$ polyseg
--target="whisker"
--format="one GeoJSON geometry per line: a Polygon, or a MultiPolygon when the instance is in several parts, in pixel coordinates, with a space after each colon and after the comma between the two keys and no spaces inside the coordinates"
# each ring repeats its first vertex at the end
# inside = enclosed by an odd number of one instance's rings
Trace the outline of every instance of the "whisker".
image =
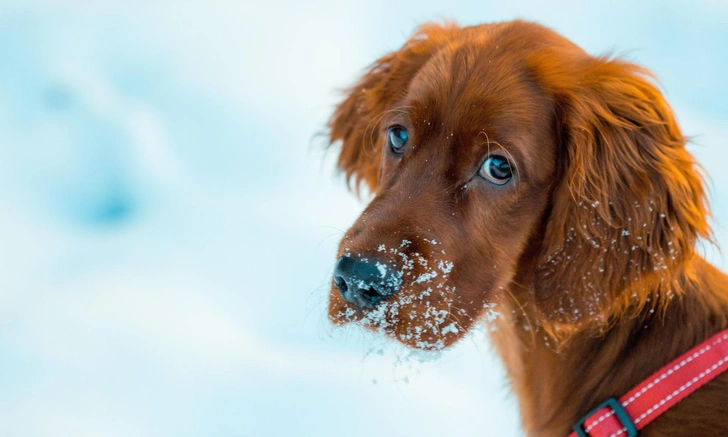
{"type": "Polygon", "coordinates": [[[325,237],[320,241],[318,243],[316,246],[316,249],[320,248],[323,243],[327,240],[333,237],[338,236],[343,236],[344,234],[343,232],[339,231],[338,233],[334,233],[330,234],[325,237]]]}
{"type": "Polygon", "coordinates": [[[531,335],[531,339],[534,344],[536,342],[534,323],[532,323],[529,316],[525,310],[525,305],[518,301],[518,300],[512,292],[509,287],[504,287],[508,294],[513,300],[518,307],[527,324],[529,327],[529,331],[531,335]]]}

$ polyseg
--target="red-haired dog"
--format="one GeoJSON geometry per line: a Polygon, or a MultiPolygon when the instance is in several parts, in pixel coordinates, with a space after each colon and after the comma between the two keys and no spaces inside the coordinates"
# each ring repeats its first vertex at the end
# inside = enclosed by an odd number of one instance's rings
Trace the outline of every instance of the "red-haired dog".
{"type": "MultiPolygon", "coordinates": [[[[357,322],[416,349],[440,350],[460,339],[479,320],[490,318],[492,340],[504,362],[519,403],[524,429],[528,436],[567,436],[575,423],[603,400],[620,396],[672,360],[728,326],[728,278],[696,253],[697,241],[711,238],[703,181],[670,108],[645,69],[617,59],[591,56],[555,32],[534,23],[518,21],[469,27],[424,25],[401,49],[378,59],[337,108],[329,124],[331,142],[341,144],[338,166],[356,185],[363,182],[374,195],[369,206],[342,239],[330,294],[329,318],[336,324],[357,322]]],[[[657,418],[640,433],[644,436],[728,436],[728,374],[722,374],[657,418]]]]}

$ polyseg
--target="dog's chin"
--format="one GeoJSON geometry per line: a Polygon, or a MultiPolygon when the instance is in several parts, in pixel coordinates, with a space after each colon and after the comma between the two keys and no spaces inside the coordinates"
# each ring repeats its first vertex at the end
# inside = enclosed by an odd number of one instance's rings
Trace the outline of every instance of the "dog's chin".
{"type": "Polygon", "coordinates": [[[342,299],[337,290],[333,288],[331,292],[328,313],[329,319],[334,325],[341,326],[352,324],[387,337],[411,348],[432,352],[439,352],[451,346],[464,336],[472,325],[472,318],[462,315],[458,316],[452,313],[452,307],[448,305],[436,305],[427,300],[421,300],[401,295],[380,302],[372,308],[366,308],[360,309],[342,299]],[[462,324],[464,319],[469,321],[466,325],[462,324]]]}

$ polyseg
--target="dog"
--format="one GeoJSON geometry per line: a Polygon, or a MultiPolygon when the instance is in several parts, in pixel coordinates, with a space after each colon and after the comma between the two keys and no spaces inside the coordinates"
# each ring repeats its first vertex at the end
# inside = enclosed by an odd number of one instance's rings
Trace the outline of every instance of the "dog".
{"type": "MultiPolygon", "coordinates": [[[[701,168],[685,147],[686,140],[649,70],[610,56],[595,57],[546,27],[530,22],[514,21],[465,27],[450,23],[422,25],[401,49],[377,59],[336,108],[329,122],[330,142],[339,146],[338,166],[353,187],[365,186],[373,196],[371,202],[341,241],[330,291],[328,317],[335,324],[356,323],[417,349],[439,352],[463,337],[478,322],[487,318],[492,343],[505,364],[510,385],[518,399],[523,428],[528,436],[592,435],[599,419],[577,423],[604,400],[619,397],[682,354],[728,327],[728,277],[699,256],[695,245],[712,239],[701,168]]],[[[728,373],[722,373],[643,427],[640,436],[728,436],[728,373]]],[[[615,420],[622,429],[613,435],[637,435],[624,423],[640,421],[603,406],[601,421],[615,420]]]]}

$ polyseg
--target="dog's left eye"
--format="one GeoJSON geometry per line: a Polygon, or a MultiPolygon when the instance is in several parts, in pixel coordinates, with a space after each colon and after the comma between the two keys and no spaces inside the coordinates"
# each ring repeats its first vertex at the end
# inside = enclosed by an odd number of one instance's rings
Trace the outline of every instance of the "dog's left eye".
{"type": "Polygon", "coordinates": [[[396,126],[389,129],[388,136],[389,142],[389,146],[392,151],[397,154],[403,154],[408,138],[408,134],[404,128],[396,126]]]}
{"type": "Polygon", "coordinates": [[[488,157],[479,170],[479,175],[495,185],[504,185],[512,179],[512,170],[508,160],[500,156],[495,155],[488,157]]]}

